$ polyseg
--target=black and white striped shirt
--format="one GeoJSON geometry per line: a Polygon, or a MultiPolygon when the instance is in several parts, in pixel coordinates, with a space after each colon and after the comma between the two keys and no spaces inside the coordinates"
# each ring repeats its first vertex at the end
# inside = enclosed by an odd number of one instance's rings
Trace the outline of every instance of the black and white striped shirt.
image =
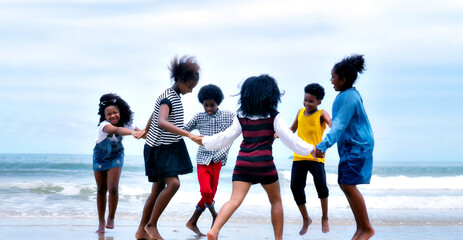
{"type": "Polygon", "coordinates": [[[178,142],[182,139],[182,136],[175,134],[160,128],[158,125],[160,108],[162,104],[168,104],[170,109],[168,120],[171,123],[180,128],[183,128],[184,124],[184,115],[183,106],[180,97],[172,88],[167,88],[157,99],[155,105],[149,130],[147,135],[146,142],[149,146],[153,147],[162,145],[166,145],[178,142]]]}
{"type": "MultiPolygon", "coordinates": [[[[190,132],[195,129],[198,129],[201,135],[206,136],[211,136],[217,133],[224,131],[231,126],[235,117],[234,113],[230,111],[221,111],[219,108],[216,113],[211,116],[204,112],[199,113],[194,116],[185,126],[185,130],[190,132]]],[[[215,163],[220,161],[223,167],[226,163],[227,158],[231,145],[218,150],[206,150],[203,146],[199,146],[197,153],[197,163],[201,165],[208,165],[211,161],[215,163]]]]}

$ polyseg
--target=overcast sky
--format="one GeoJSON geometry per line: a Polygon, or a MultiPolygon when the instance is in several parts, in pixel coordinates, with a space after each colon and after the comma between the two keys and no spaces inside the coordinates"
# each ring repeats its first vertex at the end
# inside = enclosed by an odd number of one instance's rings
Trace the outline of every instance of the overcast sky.
{"type": "MultiPolygon", "coordinates": [[[[315,81],[325,87],[326,96],[320,107],[331,113],[331,107],[336,94],[329,80],[332,66],[341,59],[354,53],[365,54],[366,70],[357,81],[356,86],[361,94],[375,134],[375,160],[380,161],[460,161],[463,151],[459,143],[462,135],[463,59],[463,1],[425,1],[341,1],[288,0],[284,1],[166,1],[102,0],[96,1],[0,0],[0,123],[3,130],[0,134],[0,153],[66,153],[91,154],[97,133],[99,96],[109,92],[117,93],[131,105],[137,127],[144,127],[153,109],[155,98],[172,84],[169,75],[168,64],[174,56],[192,55],[196,57],[201,67],[201,79],[193,93],[182,97],[186,122],[196,113],[204,110],[197,100],[197,92],[201,86],[211,83],[218,85],[224,91],[225,99],[220,108],[236,111],[238,85],[248,77],[265,73],[274,77],[285,94],[278,108],[289,126],[302,106],[304,85],[315,81]]],[[[125,137],[124,144],[127,155],[141,155],[144,141],[125,137]]],[[[275,157],[286,157],[293,154],[280,143],[275,143],[275,157]]],[[[335,147],[329,151],[330,158],[337,160],[337,153],[335,147]]],[[[189,151],[193,156],[196,151],[196,145],[188,143],[189,151]]]]}

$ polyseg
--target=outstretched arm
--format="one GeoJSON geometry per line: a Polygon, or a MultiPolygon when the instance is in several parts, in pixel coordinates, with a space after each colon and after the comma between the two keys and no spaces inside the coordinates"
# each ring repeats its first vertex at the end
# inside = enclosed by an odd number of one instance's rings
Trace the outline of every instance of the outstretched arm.
{"type": "Polygon", "coordinates": [[[197,143],[204,146],[207,150],[211,150],[220,149],[228,146],[232,144],[235,139],[241,134],[242,130],[241,126],[237,117],[235,117],[233,122],[231,126],[224,131],[213,135],[214,136],[204,136],[200,143],[198,141],[197,143]]]}
{"type": "MultiPolygon", "coordinates": [[[[294,133],[297,131],[298,127],[298,120],[299,110],[298,113],[297,112],[296,117],[291,127],[289,127],[289,130],[294,133]]],[[[274,137],[274,138],[278,138],[278,133],[275,132],[274,137]]]]}
{"type": "Polygon", "coordinates": [[[327,122],[326,123],[331,129],[332,125],[332,120],[330,116],[325,110],[321,110],[321,121],[327,122]]]}
{"type": "Polygon", "coordinates": [[[193,140],[196,135],[192,134],[189,132],[176,126],[170,122],[168,120],[169,113],[170,109],[168,104],[162,104],[160,107],[158,124],[159,128],[163,129],[170,132],[181,136],[185,136],[193,140]]]}
{"type": "Polygon", "coordinates": [[[152,120],[152,115],[151,115],[147,123],[145,128],[140,130],[141,129],[134,131],[132,135],[134,136],[134,138],[138,139],[142,138],[146,138],[146,136],[149,130],[152,120]]]}
{"type": "Polygon", "coordinates": [[[113,124],[108,124],[103,127],[103,132],[110,134],[116,134],[121,136],[128,135],[132,135],[133,131],[133,130],[123,127],[118,127],[111,125],[113,124]]]}
{"type": "Polygon", "coordinates": [[[297,131],[298,127],[298,120],[299,110],[298,113],[297,112],[296,117],[292,124],[290,128],[290,130],[294,133],[297,131]]]}
{"type": "Polygon", "coordinates": [[[353,116],[355,111],[355,99],[353,99],[348,96],[344,96],[338,103],[340,107],[335,117],[330,131],[320,143],[315,147],[319,150],[324,153],[327,149],[336,143],[340,138],[344,132],[353,116]]]}
{"type": "Polygon", "coordinates": [[[197,113],[184,127],[184,131],[185,130],[189,132],[194,131],[192,130],[197,129],[198,115],[197,113]]]}
{"type": "Polygon", "coordinates": [[[290,131],[286,124],[281,117],[281,114],[279,114],[275,117],[274,124],[274,128],[279,137],[284,144],[293,151],[302,156],[306,156],[312,153],[314,147],[306,142],[290,131]]]}

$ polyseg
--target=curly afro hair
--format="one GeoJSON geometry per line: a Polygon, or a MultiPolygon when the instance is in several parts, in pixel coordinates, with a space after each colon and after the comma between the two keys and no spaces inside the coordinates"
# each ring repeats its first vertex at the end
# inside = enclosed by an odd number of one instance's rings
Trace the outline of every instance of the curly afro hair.
{"type": "Polygon", "coordinates": [[[171,67],[170,65],[169,69],[171,72],[171,78],[176,82],[180,80],[183,82],[193,81],[197,82],[199,79],[199,70],[200,68],[194,57],[186,56],[186,55],[178,59],[176,56],[171,62],[171,67]]]}
{"type": "Polygon", "coordinates": [[[239,102],[240,106],[239,110],[246,116],[259,116],[266,117],[272,115],[276,113],[278,104],[281,100],[280,98],[282,94],[281,93],[278,87],[276,80],[272,77],[265,74],[263,75],[250,77],[246,79],[241,88],[239,102]]]}
{"type": "Polygon", "coordinates": [[[101,96],[100,99],[98,115],[100,115],[100,119],[98,125],[105,120],[105,109],[110,106],[115,106],[119,109],[120,113],[120,121],[119,121],[117,126],[121,127],[133,121],[133,113],[130,108],[126,101],[116,94],[112,93],[108,93],[101,96]]]}
{"type": "Polygon", "coordinates": [[[317,100],[323,100],[325,93],[324,88],[320,85],[317,83],[310,83],[312,84],[308,84],[304,89],[305,93],[311,94],[317,98],[317,100]]]}
{"type": "Polygon", "coordinates": [[[224,97],[224,96],[221,90],[218,86],[211,84],[210,84],[203,86],[199,91],[198,95],[198,99],[201,104],[206,100],[214,100],[219,106],[222,101],[223,101],[224,97]]]}
{"type": "Polygon", "coordinates": [[[363,73],[363,72],[365,68],[365,61],[363,55],[362,55],[355,54],[345,58],[339,62],[335,64],[333,68],[335,73],[337,74],[340,79],[345,78],[346,80],[346,84],[347,88],[348,88],[352,87],[358,76],[358,73],[363,73]]]}

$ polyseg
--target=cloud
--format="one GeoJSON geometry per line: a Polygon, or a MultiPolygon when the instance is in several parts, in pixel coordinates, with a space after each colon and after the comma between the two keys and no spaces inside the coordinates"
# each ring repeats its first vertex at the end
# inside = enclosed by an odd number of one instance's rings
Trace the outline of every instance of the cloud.
{"type": "MultiPolygon", "coordinates": [[[[412,115],[423,112],[449,112],[460,107],[448,99],[461,97],[461,56],[463,52],[462,1],[368,1],[364,0],[327,2],[290,0],[286,1],[110,1],[0,1],[0,91],[1,111],[7,113],[4,118],[13,126],[8,129],[11,139],[0,138],[1,143],[8,142],[10,151],[39,151],[39,146],[29,149],[21,143],[23,136],[38,141],[52,141],[63,152],[84,151],[92,145],[96,116],[96,100],[105,92],[117,92],[126,99],[136,112],[136,124],[144,126],[151,112],[153,101],[160,92],[171,84],[167,67],[172,56],[187,54],[196,56],[202,68],[200,85],[215,83],[223,88],[226,98],[221,108],[236,110],[236,99],[229,96],[238,92],[237,85],[247,77],[267,72],[278,79],[280,86],[286,93],[280,106],[286,120],[292,122],[296,110],[301,107],[300,90],[309,82],[320,82],[327,91],[322,108],[329,110],[336,95],[329,82],[329,71],[335,62],[352,53],[364,53],[367,61],[367,70],[357,83],[374,122],[373,127],[379,129],[377,137],[382,143],[378,151],[385,153],[392,134],[398,132],[389,129],[402,124],[402,118],[394,118],[394,114],[412,115]],[[437,96],[446,103],[444,107],[429,96],[437,96]],[[31,128],[23,131],[24,126],[31,128]],[[80,142],[82,146],[74,147],[80,142]]],[[[186,119],[203,108],[197,103],[195,93],[183,97],[186,119]]],[[[421,129],[433,123],[427,122],[410,130],[410,139],[422,136],[421,129]]],[[[137,143],[128,143],[127,151],[138,152],[137,143]]],[[[54,150],[44,144],[43,151],[50,152],[54,150]]]]}

